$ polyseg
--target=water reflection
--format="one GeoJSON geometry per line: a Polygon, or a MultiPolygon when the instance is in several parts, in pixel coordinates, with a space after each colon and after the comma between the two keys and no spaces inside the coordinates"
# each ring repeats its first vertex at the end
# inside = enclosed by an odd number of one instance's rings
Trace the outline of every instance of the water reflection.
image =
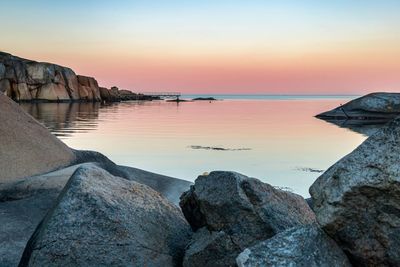
{"type": "Polygon", "coordinates": [[[340,120],[320,119],[322,120],[335,125],[341,128],[344,128],[363,135],[367,137],[372,135],[373,134],[391,120],[384,119],[370,120],[351,120],[353,119],[345,120],[340,120]]]}
{"type": "Polygon", "coordinates": [[[99,122],[99,110],[101,107],[101,103],[20,103],[20,105],[24,110],[42,123],[55,135],[61,139],[70,137],[75,133],[83,133],[97,129],[99,122]]]}
{"type": "Polygon", "coordinates": [[[210,102],[187,102],[178,104],[161,101],[135,102],[126,102],[105,106],[98,103],[60,103],[20,104],[25,110],[40,121],[72,148],[100,151],[118,164],[136,167],[171,176],[192,181],[200,174],[214,170],[231,170],[243,173],[274,185],[292,188],[294,192],[307,196],[309,187],[320,174],[319,170],[325,170],[340,158],[350,152],[366,138],[362,135],[314,118],[314,115],[338,105],[343,99],[326,99],[276,100],[265,99],[261,101],[255,100],[229,100],[210,102]]]}

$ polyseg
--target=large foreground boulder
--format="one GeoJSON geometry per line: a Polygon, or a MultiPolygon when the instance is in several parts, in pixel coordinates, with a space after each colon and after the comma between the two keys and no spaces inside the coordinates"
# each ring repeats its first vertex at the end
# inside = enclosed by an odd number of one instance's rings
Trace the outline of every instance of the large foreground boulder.
{"type": "Polygon", "coordinates": [[[347,103],[332,110],[318,114],[316,117],[323,119],[338,119],[342,120],[355,119],[391,119],[395,117],[400,114],[400,93],[388,93],[381,92],[377,93],[371,93],[353,100],[347,103]]]}
{"type": "Polygon", "coordinates": [[[285,230],[292,227],[310,224],[315,222],[315,215],[301,196],[277,189],[256,179],[247,177],[238,173],[217,171],[204,176],[199,176],[190,190],[182,195],[180,205],[185,216],[193,230],[197,231],[185,255],[184,266],[233,266],[237,255],[245,248],[285,230]]]}
{"type": "Polygon", "coordinates": [[[42,125],[33,118],[27,114],[15,103],[0,92],[0,178],[0,182],[4,182],[7,180],[30,176],[54,170],[71,164],[75,159],[74,152],[54,136],[42,125]]]}
{"type": "Polygon", "coordinates": [[[399,117],[374,134],[351,153],[337,162],[318,178],[309,190],[313,200],[313,208],[322,227],[339,245],[346,253],[354,264],[365,266],[400,266],[400,122],[399,117]]]}
{"type": "Polygon", "coordinates": [[[274,266],[296,266],[319,267],[329,267],[333,266],[338,267],[351,266],[346,256],[334,241],[330,238],[316,225],[308,225],[310,226],[295,227],[279,233],[270,239],[263,241],[252,247],[246,249],[237,257],[236,262],[239,267],[274,266]]]}
{"type": "Polygon", "coordinates": [[[55,206],[46,216],[38,227],[28,243],[19,266],[175,266],[180,264],[185,247],[190,237],[191,232],[179,209],[165,199],[157,192],[144,185],[116,177],[99,168],[94,167],[78,168],[71,178],[60,196],[55,206]]]}
{"type": "Polygon", "coordinates": [[[87,151],[75,151],[78,162],[96,162],[94,163],[83,163],[48,173],[36,176],[23,178],[10,183],[0,184],[0,226],[0,267],[12,267],[17,266],[27,242],[33,233],[36,227],[46,214],[55,204],[58,196],[73,173],[80,167],[98,166],[105,169],[115,175],[144,184],[151,187],[177,206],[179,202],[179,196],[190,187],[190,182],[149,172],[131,167],[120,166],[115,164],[100,153],[87,151]]]}

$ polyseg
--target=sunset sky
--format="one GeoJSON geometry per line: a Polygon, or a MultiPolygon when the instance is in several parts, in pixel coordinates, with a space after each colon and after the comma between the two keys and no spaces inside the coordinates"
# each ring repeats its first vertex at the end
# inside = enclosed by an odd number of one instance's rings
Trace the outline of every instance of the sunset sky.
{"type": "Polygon", "coordinates": [[[135,91],[179,91],[185,93],[334,94],[358,94],[375,91],[400,91],[400,1],[356,1],[342,0],[328,1],[306,0],[200,1],[109,1],[91,0],[83,1],[10,0],[1,2],[0,50],[31,59],[56,63],[70,67],[80,74],[94,76],[101,85],[109,87],[114,85],[135,91]]]}

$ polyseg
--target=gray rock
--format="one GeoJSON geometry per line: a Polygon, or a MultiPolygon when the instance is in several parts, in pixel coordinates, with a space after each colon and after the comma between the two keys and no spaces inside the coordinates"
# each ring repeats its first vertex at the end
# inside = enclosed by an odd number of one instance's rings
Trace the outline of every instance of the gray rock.
{"type": "Polygon", "coordinates": [[[236,266],[235,259],[241,249],[238,245],[234,243],[230,236],[223,231],[213,232],[210,231],[204,227],[195,232],[192,238],[192,240],[188,248],[185,253],[184,261],[183,262],[183,266],[199,266],[204,267],[227,266],[236,266]]]}
{"type": "MultiPolygon", "coordinates": [[[[229,250],[224,251],[226,255],[237,255],[245,248],[254,244],[258,241],[267,239],[282,231],[292,227],[310,224],[315,222],[315,215],[301,196],[277,189],[256,179],[247,177],[238,173],[217,171],[211,173],[207,176],[199,176],[190,190],[182,195],[180,205],[186,218],[195,231],[203,227],[215,233],[222,231],[227,234],[235,246],[229,246],[229,250]]],[[[197,256],[196,263],[188,253],[186,257],[191,266],[201,266],[204,261],[197,256]]],[[[197,234],[191,244],[191,247],[203,242],[197,234]]],[[[197,255],[212,255],[212,251],[197,253],[197,255]]],[[[233,264],[236,257],[230,258],[233,264]]],[[[207,250],[213,246],[208,246],[203,249],[207,250]]],[[[216,255],[214,260],[216,263],[218,259],[216,255]]],[[[224,250],[224,246],[218,250],[224,250]]],[[[190,247],[188,251],[194,250],[190,247]]]]}
{"type": "Polygon", "coordinates": [[[0,182],[4,182],[23,177],[31,176],[50,171],[70,165],[75,159],[74,153],[68,147],[49,132],[45,127],[23,111],[19,106],[3,94],[0,94],[0,105],[1,109],[0,116],[0,182]]]}
{"type": "Polygon", "coordinates": [[[310,225],[309,226],[295,227],[279,233],[270,239],[263,241],[252,247],[246,249],[237,257],[236,262],[239,267],[274,266],[288,266],[327,267],[333,266],[338,267],[351,266],[346,256],[332,239],[327,236],[317,225],[310,225]]]}
{"type": "Polygon", "coordinates": [[[397,118],[370,137],[351,153],[340,160],[331,167],[313,183],[310,189],[316,215],[319,222],[323,228],[341,247],[346,253],[354,264],[366,266],[396,266],[400,264],[400,148],[400,119],[397,118]]]}
{"type": "Polygon", "coordinates": [[[388,93],[380,92],[378,93],[372,93],[353,100],[341,106],[334,109],[317,115],[316,117],[323,119],[383,119],[381,118],[391,119],[395,117],[400,114],[400,93],[388,93]]]}
{"type": "Polygon", "coordinates": [[[71,176],[77,168],[81,167],[98,166],[109,170],[112,174],[148,185],[159,192],[169,200],[178,205],[180,195],[189,188],[191,183],[186,181],[160,175],[134,168],[116,165],[100,153],[85,151],[74,152],[79,154],[78,160],[82,162],[92,161],[96,163],[83,163],[45,174],[19,179],[12,183],[0,184],[0,226],[0,262],[2,267],[17,266],[27,242],[38,224],[55,203],[58,196],[71,176]]]}
{"type": "Polygon", "coordinates": [[[189,240],[191,232],[189,227],[178,208],[171,204],[155,191],[144,185],[116,177],[99,168],[93,167],[87,167],[78,169],[68,182],[58,199],[57,203],[40,224],[28,243],[19,266],[175,266],[181,263],[184,249],[189,240]]]}

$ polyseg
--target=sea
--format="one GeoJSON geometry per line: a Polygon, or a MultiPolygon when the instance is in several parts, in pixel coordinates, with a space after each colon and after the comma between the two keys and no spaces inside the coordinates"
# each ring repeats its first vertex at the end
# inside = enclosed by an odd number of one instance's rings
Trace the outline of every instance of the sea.
{"type": "Polygon", "coordinates": [[[109,104],[93,103],[20,103],[21,107],[47,127],[51,132],[72,148],[99,151],[118,164],[134,167],[194,182],[199,175],[216,170],[235,171],[261,180],[274,186],[308,197],[308,190],[311,184],[328,168],[341,158],[352,151],[367,138],[369,132],[364,132],[362,128],[349,126],[342,122],[338,123],[324,121],[315,117],[316,114],[332,109],[357,97],[356,95],[183,95],[180,99],[191,99],[197,97],[215,97],[218,101],[168,102],[163,100],[147,101],[133,101],[109,104]]]}

